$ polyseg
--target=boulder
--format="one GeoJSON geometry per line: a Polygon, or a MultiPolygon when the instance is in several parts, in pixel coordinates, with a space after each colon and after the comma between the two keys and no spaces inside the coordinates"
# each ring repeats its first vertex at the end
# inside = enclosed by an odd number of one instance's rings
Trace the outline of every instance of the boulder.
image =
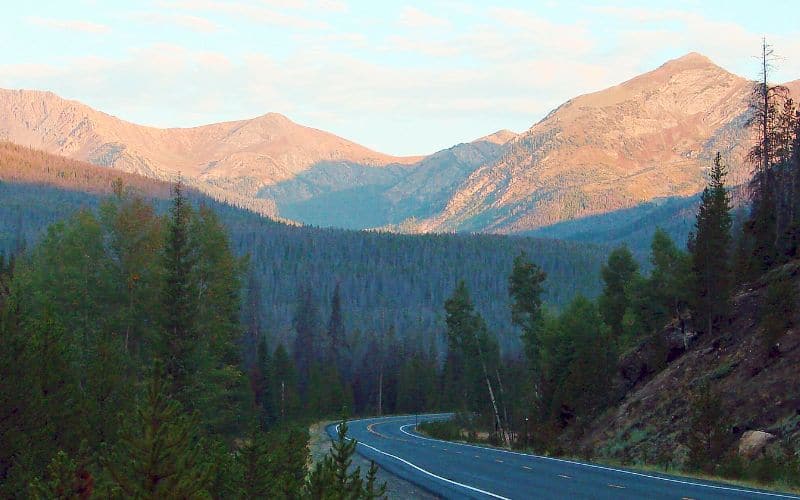
{"type": "Polygon", "coordinates": [[[746,431],[739,440],[738,451],[739,455],[745,458],[751,459],[757,457],[763,451],[767,444],[776,438],[774,435],[766,432],[757,430],[753,431],[746,431]]]}

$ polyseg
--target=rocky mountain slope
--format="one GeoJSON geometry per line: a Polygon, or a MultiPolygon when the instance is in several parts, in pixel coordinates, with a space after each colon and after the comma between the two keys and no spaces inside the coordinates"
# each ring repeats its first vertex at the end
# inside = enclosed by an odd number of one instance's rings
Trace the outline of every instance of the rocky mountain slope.
{"type": "Polygon", "coordinates": [[[721,151],[731,169],[730,182],[741,182],[747,178],[749,167],[741,160],[750,143],[748,132],[744,129],[751,86],[747,80],[723,70],[702,55],[691,53],[617,86],[570,100],[507,145],[508,151],[496,162],[477,169],[452,195],[446,207],[440,214],[415,224],[417,231],[474,230],[513,232],[528,230],[571,219],[632,207],[658,198],[692,196],[704,186],[704,173],[716,151],[721,151]]]}
{"type": "Polygon", "coordinates": [[[468,143],[459,144],[426,157],[411,165],[393,165],[380,169],[349,163],[321,163],[288,181],[265,187],[258,193],[261,198],[274,200],[282,216],[310,224],[358,229],[387,226],[391,229],[402,229],[392,226],[399,223],[412,224],[414,220],[433,216],[444,208],[452,193],[477,168],[499,158],[507,141],[517,135],[512,132],[503,130],[468,143]]]}
{"type": "MultiPolygon", "coordinates": [[[[318,130],[298,125],[281,115],[271,113],[254,119],[181,129],[160,129],[132,124],[46,92],[0,90],[0,139],[168,181],[181,176],[216,196],[245,205],[256,199],[259,212],[317,225],[359,229],[376,227],[405,232],[473,231],[499,233],[527,233],[570,220],[569,234],[581,234],[592,218],[625,209],[648,214],[647,221],[657,224],[652,207],[669,200],[690,199],[704,187],[704,173],[719,150],[731,168],[730,183],[745,182],[751,169],[742,159],[752,140],[745,128],[751,82],[728,72],[701,55],[691,53],[619,85],[567,101],[522,134],[503,131],[423,157],[392,157],[318,130]]],[[[613,234],[618,216],[605,221],[613,234]]],[[[685,221],[664,221],[665,225],[685,226],[685,221]]],[[[800,81],[789,84],[795,93],[800,89],[800,81]]]]}
{"type": "Polygon", "coordinates": [[[778,335],[773,345],[765,341],[764,328],[759,321],[765,311],[769,283],[780,278],[790,279],[796,293],[800,292],[800,262],[795,261],[773,271],[757,282],[742,289],[735,298],[730,323],[711,335],[696,335],[689,319],[684,330],[675,323],[659,334],[648,338],[621,358],[615,389],[620,399],[616,406],[592,423],[578,441],[581,448],[629,463],[656,463],[680,466],[685,462],[693,412],[692,398],[705,384],[718,396],[722,411],[723,444],[728,454],[734,453],[748,431],[768,432],[776,443],[791,443],[800,447],[800,336],[798,308],[793,309],[793,327],[778,335]],[[658,369],[662,359],[667,359],[666,368],[658,369]]]}
{"type": "Polygon", "coordinates": [[[163,180],[189,179],[210,191],[221,190],[229,197],[254,198],[262,187],[290,179],[321,162],[355,163],[368,167],[380,167],[390,164],[414,163],[418,158],[399,158],[379,153],[326,132],[299,125],[279,114],[271,113],[248,120],[220,123],[190,128],[161,129],[133,124],[95,110],[78,102],[63,99],[52,93],[26,90],[0,90],[0,139],[104,166],[163,180]]]}

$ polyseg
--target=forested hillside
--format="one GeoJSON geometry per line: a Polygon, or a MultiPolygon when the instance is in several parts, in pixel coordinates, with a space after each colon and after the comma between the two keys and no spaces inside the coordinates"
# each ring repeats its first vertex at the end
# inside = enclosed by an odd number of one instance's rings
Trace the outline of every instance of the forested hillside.
{"type": "Polygon", "coordinates": [[[295,498],[341,487],[355,492],[353,498],[372,498],[381,489],[374,481],[374,468],[363,481],[357,474],[339,482],[353,448],[341,438],[328,459],[306,475],[306,433],[292,426],[310,419],[340,415],[406,412],[449,406],[460,390],[438,378],[445,345],[442,307],[453,288],[464,279],[475,289],[492,335],[510,359],[519,357],[519,342],[511,328],[505,279],[515,256],[525,251],[546,263],[550,274],[565,284],[548,298],[555,307],[577,292],[594,293],[603,248],[541,239],[459,235],[414,236],[289,226],[165,183],[116,172],[6,143],[0,148],[0,377],[10,382],[0,387],[0,495],[49,497],[65,492],[86,497],[164,496],[273,497],[295,498]]]}
{"type": "MultiPolygon", "coordinates": [[[[248,315],[274,340],[292,340],[292,323],[301,287],[309,287],[320,323],[330,313],[330,298],[338,282],[345,307],[343,314],[346,330],[372,336],[393,329],[400,339],[421,332],[427,337],[443,330],[441,307],[458,279],[465,279],[474,291],[476,304],[505,347],[519,347],[508,316],[505,277],[510,270],[513,258],[523,250],[537,259],[550,274],[553,285],[545,301],[558,308],[578,293],[593,297],[599,290],[598,270],[604,256],[602,247],[553,240],[482,235],[434,235],[414,236],[372,232],[362,232],[284,225],[190,191],[189,197],[216,210],[231,237],[235,253],[250,256],[246,282],[248,315]]],[[[167,209],[170,185],[5,143],[0,146],[0,250],[7,255],[23,244],[33,246],[46,227],[82,207],[96,208],[104,196],[110,195],[115,178],[152,201],[160,213],[167,209]]]]}

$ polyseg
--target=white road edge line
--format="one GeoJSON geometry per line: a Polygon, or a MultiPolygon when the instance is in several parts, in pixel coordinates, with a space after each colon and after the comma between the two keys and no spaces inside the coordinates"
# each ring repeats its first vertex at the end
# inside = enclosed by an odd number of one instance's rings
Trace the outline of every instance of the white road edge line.
{"type": "MultiPolygon", "coordinates": [[[[488,496],[502,500],[512,500],[509,498],[465,484],[437,475],[418,466],[404,459],[386,452],[362,442],[357,442],[358,445],[364,446],[386,456],[393,458],[425,474],[445,482],[473,491],[484,494],[488,496]]],[[[336,429],[338,433],[340,424],[336,424],[336,429]]],[[[347,438],[351,440],[353,438],[347,438]]]]}
{"type": "MultiPolygon", "coordinates": [[[[785,494],[752,490],[699,483],[671,478],[650,475],[642,473],[603,466],[544,456],[515,452],[507,450],[479,446],[456,442],[444,441],[456,445],[503,453],[564,463],[625,474],[668,482],[719,490],[746,493],[758,495],[781,498],[798,499],[798,496],[785,494]]],[[[442,441],[437,439],[429,438],[407,432],[405,428],[418,425],[413,423],[401,426],[400,431],[409,436],[419,439],[434,441],[442,441]]]]}

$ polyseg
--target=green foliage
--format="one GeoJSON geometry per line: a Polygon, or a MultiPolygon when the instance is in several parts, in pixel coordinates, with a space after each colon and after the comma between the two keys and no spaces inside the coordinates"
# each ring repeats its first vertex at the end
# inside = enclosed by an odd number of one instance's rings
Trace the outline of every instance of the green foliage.
{"type": "MultiPolygon", "coordinates": [[[[622,320],[623,335],[620,341],[620,347],[624,348],[631,345],[641,336],[659,333],[674,317],[679,321],[681,328],[685,328],[684,317],[691,295],[691,260],[688,254],[679,250],[664,231],[657,229],[652,240],[650,261],[653,267],[649,278],[635,274],[624,289],[628,305],[622,320]]],[[[660,367],[664,361],[654,362],[654,367],[660,367]]]]}
{"type": "MultiPolygon", "coordinates": [[[[282,427],[266,432],[255,428],[237,454],[237,464],[241,471],[240,490],[237,495],[244,498],[298,498],[303,494],[305,484],[308,438],[307,431],[292,427],[282,427]]],[[[222,495],[222,499],[231,495],[222,495]]]]}
{"type": "Polygon", "coordinates": [[[195,260],[189,235],[192,210],[179,185],[174,188],[173,204],[171,208],[163,254],[163,267],[165,271],[165,278],[162,291],[162,322],[161,339],[157,347],[159,355],[165,359],[167,372],[171,380],[173,394],[189,409],[193,409],[192,398],[187,392],[193,390],[195,383],[194,375],[199,363],[196,357],[199,334],[196,330],[196,322],[198,314],[198,296],[197,283],[191,279],[195,264],[195,260]]]}
{"type": "Polygon", "coordinates": [[[601,275],[604,285],[603,291],[598,300],[599,309],[603,319],[610,328],[615,338],[620,338],[623,334],[623,319],[629,304],[629,299],[625,289],[638,277],[638,265],[627,247],[623,246],[616,249],[609,255],[607,264],[601,268],[601,275]]]}
{"type": "Polygon", "coordinates": [[[381,498],[385,495],[386,485],[376,485],[376,479],[377,469],[373,463],[368,471],[366,484],[361,476],[360,467],[351,468],[352,458],[356,450],[357,442],[347,437],[348,426],[343,420],[337,427],[337,438],[333,443],[329,454],[324,457],[322,461],[317,463],[309,478],[308,487],[309,496],[314,499],[336,500],[349,499],[355,500],[381,498]]]}
{"type": "Polygon", "coordinates": [[[509,278],[509,294],[512,298],[511,311],[513,323],[522,329],[522,338],[527,358],[532,365],[539,359],[539,336],[543,321],[542,304],[542,296],[544,292],[544,284],[547,275],[539,266],[527,260],[527,256],[523,253],[515,258],[512,272],[509,278]]]}
{"type": "Polygon", "coordinates": [[[609,402],[609,391],[615,367],[616,355],[608,329],[602,321],[596,305],[582,297],[577,297],[555,322],[551,323],[548,335],[548,346],[549,406],[551,419],[565,424],[575,417],[584,422],[602,408],[609,402]]]}
{"type": "Polygon", "coordinates": [[[763,331],[763,341],[766,349],[771,355],[779,352],[776,348],[776,342],[786,331],[794,325],[795,313],[797,306],[797,299],[796,278],[787,272],[773,272],[768,277],[768,283],[765,296],[761,308],[761,327],[763,331]]]}
{"type": "Polygon", "coordinates": [[[353,409],[353,401],[351,389],[345,382],[339,373],[334,363],[322,365],[315,363],[311,368],[307,384],[306,403],[306,410],[310,415],[329,416],[346,413],[353,409]]]}
{"type": "MultiPolygon", "coordinates": [[[[4,383],[0,385],[0,412],[0,495],[5,496],[22,491],[60,451],[75,457],[84,442],[89,457],[96,457],[102,448],[118,449],[119,439],[117,414],[134,415],[135,387],[155,355],[164,355],[174,377],[164,381],[173,395],[182,399],[196,416],[194,432],[230,443],[251,413],[246,381],[239,366],[239,277],[243,263],[234,257],[224,231],[212,212],[202,209],[196,213],[180,195],[176,196],[176,210],[169,225],[147,204],[117,185],[114,196],[103,203],[97,215],[86,210],[49,228],[41,243],[21,259],[15,259],[13,268],[3,260],[0,266],[0,370],[4,383]],[[190,313],[179,303],[199,303],[190,313]],[[171,237],[162,228],[171,227],[171,237]]],[[[85,465],[94,475],[101,471],[94,458],[85,465]]]]}
{"type": "Polygon", "coordinates": [[[499,355],[497,343],[490,336],[485,323],[479,313],[475,311],[464,282],[460,281],[450,299],[445,303],[448,347],[447,359],[450,377],[446,391],[461,392],[463,399],[459,403],[468,410],[490,413],[495,402],[491,387],[487,398],[484,391],[489,382],[488,374],[494,372],[499,363],[499,355]]]}
{"type": "Polygon", "coordinates": [[[36,478],[31,484],[29,490],[30,497],[39,500],[61,499],[68,500],[86,499],[91,498],[94,489],[94,480],[90,472],[83,467],[79,467],[64,451],[59,451],[47,467],[45,479],[36,478]]]}
{"type": "Polygon", "coordinates": [[[438,407],[438,397],[437,390],[439,381],[436,360],[417,352],[415,352],[403,362],[398,373],[396,411],[408,413],[415,413],[429,410],[438,407]]]}
{"type": "Polygon", "coordinates": [[[156,362],[153,367],[144,392],[140,397],[132,414],[120,416],[120,440],[110,454],[102,460],[112,479],[112,491],[129,498],[195,498],[207,496],[211,480],[211,468],[202,460],[203,452],[196,433],[196,423],[186,416],[179,403],[171,397],[164,370],[160,362],[156,362]]]}
{"type": "Polygon", "coordinates": [[[689,467],[698,470],[713,471],[716,463],[721,459],[728,439],[728,430],[720,395],[706,383],[700,386],[691,396],[689,404],[690,422],[686,444],[689,449],[689,467]]]}
{"type": "Polygon", "coordinates": [[[298,385],[298,376],[295,367],[284,346],[280,343],[274,351],[272,377],[270,381],[271,385],[271,392],[273,400],[272,405],[275,412],[276,421],[285,423],[286,420],[299,415],[300,406],[300,399],[298,385]]]}
{"type": "Polygon", "coordinates": [[[711,171],[709,184],[703,192],[695,226],[695,232],[690,239],[689,247],[692,255],[693,287],[692,307],[696,320],[696,325],[700,331],[708,333],[729,314],[732,291],[732,283],[730,267],[731,237],[730,232],[732,221],[730,210],[730,197],[723,183],[728,172],[718,153],[711,171]]]}
{"type": "Polygon", "coordinates": [[[434,421],[427,421],[419,424],[417,429],[423,433],[435,439],[451,441],[463,440],[462,427],[461,422],[457,419],[450,419],[452,420],[434,421]]]}

